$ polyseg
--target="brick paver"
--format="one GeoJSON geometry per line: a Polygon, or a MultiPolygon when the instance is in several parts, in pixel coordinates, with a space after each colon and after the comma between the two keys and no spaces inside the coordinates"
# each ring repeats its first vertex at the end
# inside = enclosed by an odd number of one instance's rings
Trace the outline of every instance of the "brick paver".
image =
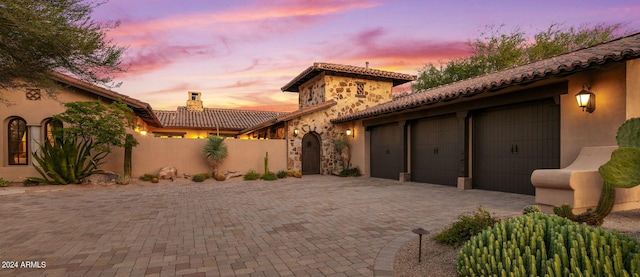
{"type": "Polygon", "coordinates": [[[375,266],[378,275],[390,274],[388,265],[399,242],[411,235],[411,228],[420,227],[430,230],[440,228],[454,221],[460,213],[473,211],[480,205],[499,216],[521,213],[523,207],[534,203],[532,196],[476,190],[460,191],[452,187],[369,178],[344,178],[317,175],[273,181],[233,181],[178,184],[165,181],[159,184],[116,186],[93,189],[54,190],[45,192],[0,195],[0,260],[5,261],[37,261],[47,263],[45,268],[0,269],[0,276],[308,276],[373,276],[375,266]]]}

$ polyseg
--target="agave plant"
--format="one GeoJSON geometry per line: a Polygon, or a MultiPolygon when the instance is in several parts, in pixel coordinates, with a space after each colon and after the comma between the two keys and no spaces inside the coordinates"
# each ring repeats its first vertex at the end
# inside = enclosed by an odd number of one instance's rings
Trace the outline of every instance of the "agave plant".
{"type": "Polygon", "coordinates": [[[217,136],[210,136],[207,142],[203,148],[203,154],[210,163],[212,167],[214,177],[217,172],[217,167],[227,155],[227,149],[224,143],[224,138],[217,136]]]}
{"type": "Polygon", "coordinates": [[[28,179],[42,183],[61,185],[72,184],[78,184],[86,177],[96,173],[103,173],[96,168],[102,163],[101,160],[109,153],[105,151],[95,151],[93,141],[90,139],[78,141],[78,138],[73,136],[56,137],[54,144],[48,140],[39,145],[39,151],[32,154],[38,165],[34,166],[43,178],[31,177],[28,179]]]}

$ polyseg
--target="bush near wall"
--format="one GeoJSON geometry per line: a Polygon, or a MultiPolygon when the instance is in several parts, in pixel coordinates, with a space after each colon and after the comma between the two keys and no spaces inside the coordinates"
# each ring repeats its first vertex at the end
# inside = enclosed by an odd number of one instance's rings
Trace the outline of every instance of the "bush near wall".
{"type": "Polygon", "coordinates": [[[606,231],[600,227],[596,228],[574,222],[558,216],[535,212],[522,216],[503,221],[473,237],[464,245],[456,261],[458,273],[463,276],[640,276],[640,242],[614,231],[606,231]]]}

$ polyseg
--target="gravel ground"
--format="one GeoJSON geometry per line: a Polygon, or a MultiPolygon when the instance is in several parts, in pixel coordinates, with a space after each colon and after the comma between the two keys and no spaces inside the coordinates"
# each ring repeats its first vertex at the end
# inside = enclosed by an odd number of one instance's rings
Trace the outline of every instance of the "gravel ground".
{"type": "MultiPolygon", "coordinates": [[[[422,241],[422,256],[421,263],[418,263],[418,238],[410,240],[401,247],[396,254],[393,267],[395,276],[458,276],[455,265],[455,260],[460,248],[455,248],[435,242],[431,238],[441,230],[432,232],[429,236],[423,236],[422,241]]],[[[640,209],[625,211],[613,212],[606,218],[603,227],[607,229],[614,229],[640,241],[640,209]]]]}

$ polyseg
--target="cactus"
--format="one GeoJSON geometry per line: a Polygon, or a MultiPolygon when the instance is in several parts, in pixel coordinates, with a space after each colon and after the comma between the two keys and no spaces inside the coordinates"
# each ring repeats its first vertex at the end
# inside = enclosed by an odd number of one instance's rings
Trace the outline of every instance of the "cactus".
{"type": "Polygon", "coordinates": [[[559,215],[568,218],[577,222],[583,222],[592,225],[601,225],[605,217],[612,211],[615,201],[615,188],[631,188],[640,185],[640,118],[633,118],[624,122],[617,131],[616,138],[619,148],[612,153],[610,160],[599,168],[599,172],[603,179],[603,184],[602,193],[599,200],[598,205],[595,210],[590,210],[578,215],[574,215],[568,205],[564,205],[560,208],[554,208],[554,212],[559,215]]]}
{"type": "Polygon", "coordinates": [[[615,276],[640,276],[640,242],[614,231],[606,231],[600,227],[594,228],[583,224],[579,224],[558,216],[539,213],[533,213],[501,222],[473,237],[463,246],[456,260],[456,266],[459,274],[463,276],[615,276]]]}
{"type": "Polygon", "coordinates": [[[268,152],[265,153],[264,164],[264,173],[265,175],[269,173],[268,164],[268,152]]]}

